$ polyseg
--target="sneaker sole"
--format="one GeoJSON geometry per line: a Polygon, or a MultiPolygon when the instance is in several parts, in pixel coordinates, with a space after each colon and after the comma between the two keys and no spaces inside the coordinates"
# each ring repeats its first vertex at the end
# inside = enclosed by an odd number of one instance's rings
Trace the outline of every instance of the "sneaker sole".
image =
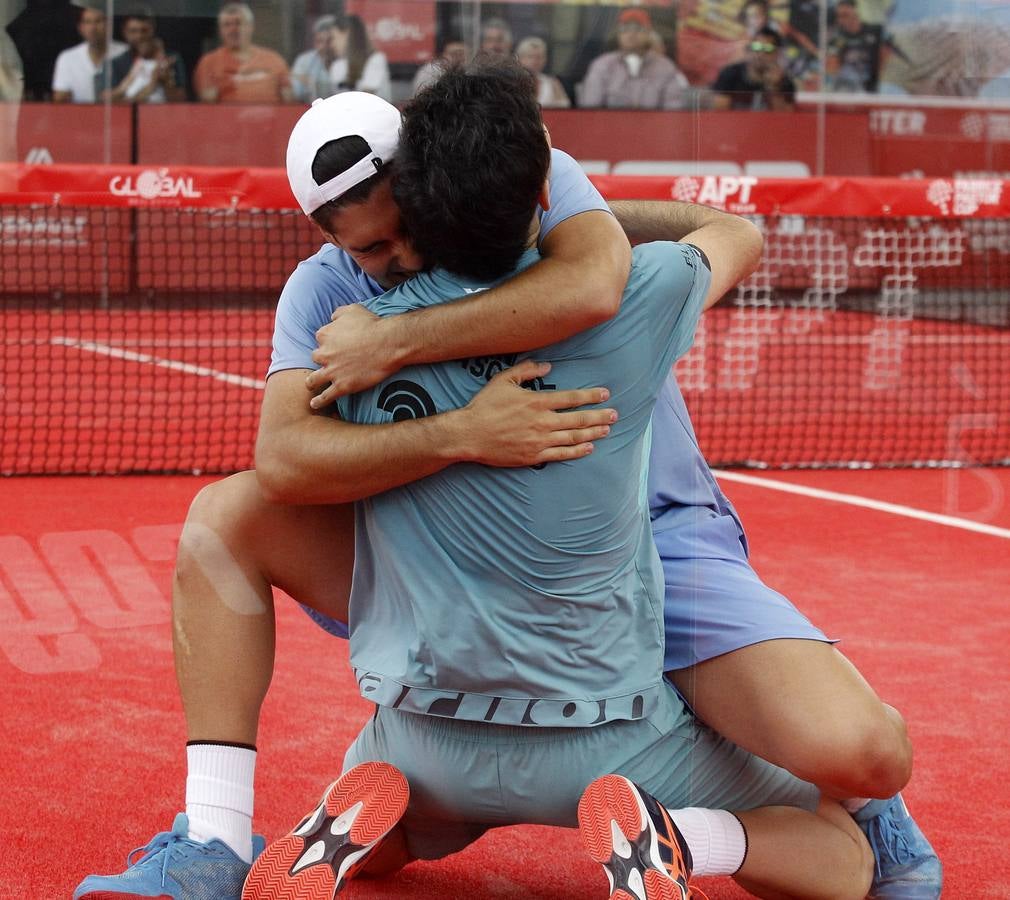
{"type": "Polygon", "coordinates": [[[625,778],[615,775],[607,775],[594,781],[583,794],[578,807],[579,830],[584,844],[591,857],[605,867],[612,886],[611,900],[689,900],[689,895],[666,874],[658,849],[655,828],[633,785],[625,778]],[[633,848],[645,859],[651,861],[651,865],[638,872],[641,892],[637,894],[622,887],[614,887],[608,866],[616,854],[626,859],[630,858],[633,848]],[[615,849],[615,842],[620,843],[619,834],[630,847],[615,849]]]}
{"type": "Polygon", "coordinates": [[[371,852],[397,823],[405,812],[409,797],[409,788],[403,774],[392,765],[379,762],[368,762],[355,767],[331,785],[316,808],[286,836],[270,844],[255,861],[246,879],[241,900],[330,900],[361,867],[371,852]],[[311,848],[303,835],[310,833],[328,818],[335,819],[328,831],[337,838],[330,847],[329,841],[319,840],[311,848]],[[342,816],[351,824],[345,832],[339,824],[342,816]],[[296,871],[292,871],[301,859],[303,865],[296,871]]]}
{"type": "Polygon", "coordinates": [[[142,895],[129,893],[102,891],[90,892],[80,896],[79,900],[174,900],[171,895],[163,894],[155,896],[149,895],[142,895]]]}

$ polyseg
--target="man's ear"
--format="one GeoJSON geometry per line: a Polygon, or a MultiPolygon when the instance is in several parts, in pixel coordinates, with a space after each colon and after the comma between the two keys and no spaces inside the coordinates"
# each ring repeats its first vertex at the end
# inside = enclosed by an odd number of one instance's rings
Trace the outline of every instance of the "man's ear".
{"type": "Polygon", "coordinates": [[[550,184],[549,179],[544,181],[538,196],[538,205],[545,211],[550,208],[550,192],[549,188],[550,184]]]}

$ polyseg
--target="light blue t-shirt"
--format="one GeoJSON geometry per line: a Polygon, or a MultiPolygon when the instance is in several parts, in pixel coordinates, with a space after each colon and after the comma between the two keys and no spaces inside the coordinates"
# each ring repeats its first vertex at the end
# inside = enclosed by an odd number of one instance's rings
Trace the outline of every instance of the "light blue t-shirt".
{"type": "MultiPolygon", "coordinates": [[[[588,459],[528,468],[497,468],[464,463],[357,503],[355,569],[350,606],[351,658],[362,694],[373,702],[412,712],[515,725],[580,726],[650,716],[661,693],[664,640],[662,574],[652,535],[645,489],[649,426],[655,402],[675,359],[689,348],[711,278],[699,252],[687,244],[655,243],[637,247],[620,311],[613,319],[536,353],[553,367],[540,389],[578,389],[606,383],[621,418],[588,459]]],[[[496,372],[525,355],[410,366],[382,383],[337,402],[346,421],[375,424],[462,408],[496,372]]],[[[439,271],[423,274],[364,305],[383,317],[429,306],[485,286],[439,271]]],[[[537,253],[528,251],[520,269],[537,261],[537,253]]]]}

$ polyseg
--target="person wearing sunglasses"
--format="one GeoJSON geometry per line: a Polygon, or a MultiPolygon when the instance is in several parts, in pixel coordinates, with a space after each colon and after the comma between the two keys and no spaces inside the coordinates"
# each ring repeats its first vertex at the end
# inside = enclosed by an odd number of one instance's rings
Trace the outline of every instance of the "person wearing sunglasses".
{"type": "Polygon", "coordinates": [[[777,31],[768,26],[756,32],[746,46],[745,60],[722,69],[713,85],[713,109],[792,111],[795,107],[795,85],[783,68],[781,59],[782,37],[777,31]]]}

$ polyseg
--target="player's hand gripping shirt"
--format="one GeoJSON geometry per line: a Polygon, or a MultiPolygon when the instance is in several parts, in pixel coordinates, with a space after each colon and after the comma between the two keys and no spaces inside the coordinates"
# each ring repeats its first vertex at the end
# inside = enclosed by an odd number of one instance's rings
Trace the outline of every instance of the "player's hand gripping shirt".
{"type": "MultiPolygon", "coordinates": [[[[711,277],[698,251],[686,244],[658,243],[637,247],[620,311],[614,319],[534,354],[553,363],[552,373],[534,387],[544,390],[608,386],[621,418],[589,458],[535,468],[499,469],[464,463],[358,503],[355,571],[350,608],[352,662],[364,697],[406,711],[508,724],[585,726],[649,715],[660,692],[664,641],[662,576],[652,536],[645,487],[649,425],[655,401],[674,360],[689,348],[711,277]]],[[[521,357],[475,359],[409,367],[374,388],[341,400],[338,408],[347,421],[379,424],[461,408],[494,374],[521,357]]],[[[420,276],[365,304],[375,314],[391,315],[439,303],[483,287],[440,271],[420,276]]],[[[524,258],[523,267],[538,259],[532,250],[524,258]]]]}

